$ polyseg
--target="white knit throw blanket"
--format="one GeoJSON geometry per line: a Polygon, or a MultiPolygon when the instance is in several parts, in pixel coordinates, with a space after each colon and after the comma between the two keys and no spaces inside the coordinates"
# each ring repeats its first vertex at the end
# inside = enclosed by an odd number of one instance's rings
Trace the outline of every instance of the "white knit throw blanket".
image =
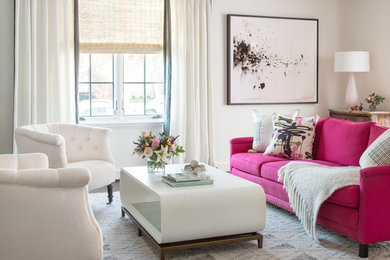
{"type": "Polygon", "coordinates": [[[335,191],[346,186],[353,185],[359,185],[359,175],[360,167],[336,167],[328,166],[307,162],[301,162],[293,161],[280,168],[278,172],[279,177],[278,179],[283,182],[283,186],[287,191],[290,203],[298,218],[302,223],[307,233],[313,237],[318,242],[316,234],[316,225],[318,212],[323,202],[329,198],[333,193],[335,191]]]}

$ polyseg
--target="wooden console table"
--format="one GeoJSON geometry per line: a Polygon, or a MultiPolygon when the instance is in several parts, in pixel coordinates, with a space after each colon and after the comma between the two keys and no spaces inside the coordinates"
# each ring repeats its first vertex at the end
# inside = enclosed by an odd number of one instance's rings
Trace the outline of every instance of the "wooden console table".
{"type": "Polygon", "coordinates": [[[390,127],[390,111],[352,111],[345,109],[329,109],[329,111],[330,117],[359,122],[373,121],[382,126],[390,127]]]}

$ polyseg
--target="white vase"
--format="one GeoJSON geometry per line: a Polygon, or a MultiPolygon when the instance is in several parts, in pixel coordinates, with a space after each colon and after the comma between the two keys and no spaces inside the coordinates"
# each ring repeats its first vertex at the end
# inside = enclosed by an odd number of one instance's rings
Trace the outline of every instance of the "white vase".
{"type": "Polygon", "coordinates": [[[355,78],[353,73],[352,71],[349,75],[348,85],[346,91],[346,95],[345,100],[347,105],[352,109],[354,109],[359,104],[358,101],[358,93],[357,91],[355,78]]]}

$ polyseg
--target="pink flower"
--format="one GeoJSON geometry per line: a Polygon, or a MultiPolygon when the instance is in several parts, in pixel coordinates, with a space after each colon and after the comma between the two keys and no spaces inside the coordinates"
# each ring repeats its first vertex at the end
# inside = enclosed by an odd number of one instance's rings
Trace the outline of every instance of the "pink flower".
{"type": "Polygon", "coordinates": [[[377,100],[375,99],[377,98],[373,97],[370,99],[375,102],[377,100]]]}
{"type": "Polygon", "coordinates": [[[175,144],[173,144],[169,147],[169,151],[171,151],[171,152],[175,151],[176,147],[175,148],[175,144]]]}
{"type": "Polygon", "coordinates": [[[145,156],[150,158],[153,154],[154,153],[152,148],[150,147],[146,147],[144,151],[144,156],[145,156]]]}
{"type": "Polygon", "coordinates": [[[152,149],[155,150],[157,150],[155,149],[159,146],[160,142],[159,139],[155,138],[157,139],[153,139],[151,146],[152,149]]]}

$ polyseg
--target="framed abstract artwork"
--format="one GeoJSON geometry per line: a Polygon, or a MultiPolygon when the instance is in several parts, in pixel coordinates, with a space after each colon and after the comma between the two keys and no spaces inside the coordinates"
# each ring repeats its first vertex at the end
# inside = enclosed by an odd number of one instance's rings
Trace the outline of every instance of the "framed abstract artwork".
{"type": "Polygon", "coordinates": [[[318,103],[318,19],[238,15],[228,14],[227,19],[227,70],[228,80],[227,101],[228,105],[251,104],[277,104],[318,103]]]}

